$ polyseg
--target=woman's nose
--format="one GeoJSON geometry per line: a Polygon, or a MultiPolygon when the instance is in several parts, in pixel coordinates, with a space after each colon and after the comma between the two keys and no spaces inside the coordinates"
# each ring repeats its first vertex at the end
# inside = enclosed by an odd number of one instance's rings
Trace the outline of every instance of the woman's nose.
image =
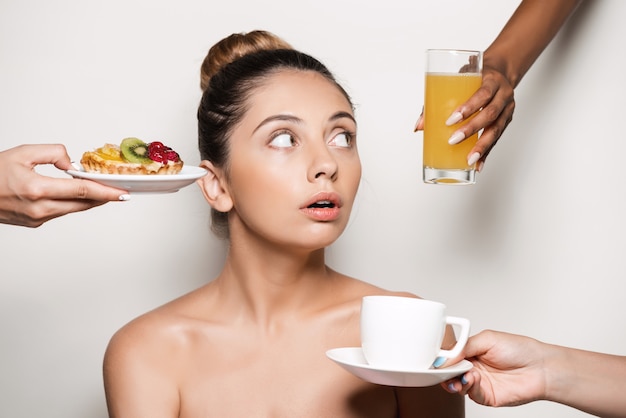
{"type": "Polygon", "coordinates": [[[315,151],[309,171],[309,181],[314,181],[318,179],[327,178],[331,180],[335,180],[338,169],[338,165],[336,160],[328,148],[325,145],[316,147],[315,151]]]}

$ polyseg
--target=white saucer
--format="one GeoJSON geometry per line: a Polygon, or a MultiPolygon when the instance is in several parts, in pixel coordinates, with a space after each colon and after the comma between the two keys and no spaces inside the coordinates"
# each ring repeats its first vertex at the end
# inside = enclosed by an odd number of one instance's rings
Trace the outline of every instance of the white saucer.
{"type": "Polygon", "coordinates": [[[449,379],[461,375],[473,367],[472,363],[466,360],[445,368],[413,371],[385,370],[368,365],[363,354],[361,347],[334,348],[326,352],[327,357],[334,361],[349,372],[362,379],[369,382],[383,385],[409,387],[423,387],[436,385],[449,379]]]}
{"type": "Polygon", "coordinates": [[[158,175],[124,175],[112,174],[90,173],[83,170],[68,170],[65,172],[76,178],[80,178],[92,180],[102,184],[126,190],[131,194],[144,193],[142,194],[170,193],[177,192],[178,190],[191,184],[208,173],[206,170],[200,167],[184,165],[182,169],[178,174],[158,175]]]}

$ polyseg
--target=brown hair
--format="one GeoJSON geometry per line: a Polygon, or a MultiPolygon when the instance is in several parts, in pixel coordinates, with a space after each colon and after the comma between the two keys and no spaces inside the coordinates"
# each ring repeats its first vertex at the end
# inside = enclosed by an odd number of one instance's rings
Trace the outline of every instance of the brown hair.
{"type": "Polygon", "coordinates": [[[275,35],[266,31],[257,30],[247,33],[237,33],[230,35],[211,47],[201,66],[200,83],[202,91],[205,91],[208,86],[210,78],[218,72],[223,67],[227,64],[247,54],[263,50],[282,49],[292,49],[291,45],[275,35]]]}

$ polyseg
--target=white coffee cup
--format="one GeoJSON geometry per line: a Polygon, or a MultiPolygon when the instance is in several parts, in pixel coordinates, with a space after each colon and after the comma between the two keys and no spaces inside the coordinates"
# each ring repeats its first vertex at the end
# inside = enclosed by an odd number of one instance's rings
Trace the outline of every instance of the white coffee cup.
{"type": "Polygon", "coordinates": [[[376,295],[363,297],[361,311],[361,343],[364,356],[369,365],[390,370],[407,371],[416,371],[429,369],[438,357],[453,358],[459,355],[467,342],[470,330],[470,321],[465,318],[446,316],[445,312],[446,306],[439,302],[410,297],[376,295]],[[457,339],[456,345],[450,350],[441,349],[447,324],[453,326],[457,339]]]}

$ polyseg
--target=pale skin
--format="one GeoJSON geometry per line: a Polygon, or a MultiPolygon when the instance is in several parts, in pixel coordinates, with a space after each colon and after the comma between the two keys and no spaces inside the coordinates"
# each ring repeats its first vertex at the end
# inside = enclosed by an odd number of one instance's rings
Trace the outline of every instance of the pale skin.
{"type": "Polygon", "coordinates": [[[127,196],[126,191],[105,186],[88,180],[68,178],[54,178],[38,174],[34,167],[43,164],[51,164],[61,170],[72,169],[71,161],[64,146],[60,144],[31,144],[19,146],[0,152],[0,223],[30,227],[37,227],[50,220],[67,214],[86,210],[111,201],[120,201],[127,196]]]}
{"type": "MultiPolygon", "coordinates": [[[[463,398],[436,386],[425,388],[398,388],[370,384],[352,375],[324,356],[329,348],[360,346],[359,323],[361,297],[371,294],[411,295],[403,292],[390,292],[334,271],[325,264],[324,248],[334,242],[345,228],[360,180],[361,168],[355,141],[356,126],[351,106],[337,88],[315,72],[281,70],[250,96],[248,111],[230,137],[230,165],[227,173],[205,160],[202,164],[210,173],[198,182],[208,202],[219,211],[229,212],[230,244],[223,271],[206,285],[132,321],[113,337],[105,355],[104,370],[106,397],[111,418],[234,417],[464,417],[463,398]],[[332,208],[310,208],[310,203],[320,199],[336,203],[332,208]]],[[[455,343],[452,333],[446,336],[445,346],[455,343]]]]}
{"type": "Polygon", "coordinates": [[[623,391],[626,380],[626,357],[581,350],[545,343],[528,337],[493,331],[483,331],[469,339],[464,350],[464,356],[474,363],[474,367],[462,377],[446,382],[441,385],[452,393],[466,394],[477,403],[489,406],[515,406],[538,400],[546,400],[561,403],[594,415],[605,417],[626,417],[626,400],[623,391]]]}
{"type": "MultiPolygon", "coordinates": [[[[469,100],[455,109],[448,120],[449,126],[458,124],[477,112],[476,116],[451,135],[450,142],[456,144],[476,133],[483,130],[476,144],[467,156],[469,164],[477,163],[478,171],[482,169],[487,156],[512,120],[515,106],[514,91],[524,76],[557,33],[582,0],[523,0],[497,37],[483,53],[483,78],[481,87],[469,100]]],[[[424,129],[423,119],[421,115],[415,127],[415,131],[424,129]]]]}

